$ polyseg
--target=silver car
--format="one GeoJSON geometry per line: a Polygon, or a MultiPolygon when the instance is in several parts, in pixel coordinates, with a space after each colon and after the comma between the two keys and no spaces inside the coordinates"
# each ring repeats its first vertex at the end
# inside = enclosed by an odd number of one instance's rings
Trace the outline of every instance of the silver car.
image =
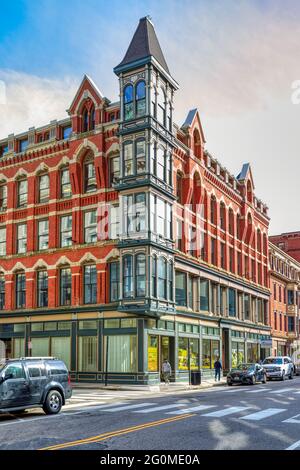
{"type": "Polygon", "coordinates": [[[294,366],[291,359],[287,356],[270,356],[265,359],[262,364],[267,376],[267,379],[270,380],[274,378],[282,380],[286,378],[292,379],[294,374],[294,366]]]}

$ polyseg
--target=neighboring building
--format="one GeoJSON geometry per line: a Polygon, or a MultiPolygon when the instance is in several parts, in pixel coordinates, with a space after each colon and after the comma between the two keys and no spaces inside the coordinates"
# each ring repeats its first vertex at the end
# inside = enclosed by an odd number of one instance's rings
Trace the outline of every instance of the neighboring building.
{"type": "Polygon", "coordinates": [[[179,86],[171,76],[149,17],[141,19],[123,60],[114,70],[119,78],[120,102],[112,103],[102,95],[90,78],[85,76],[68,111],[70,118],[15,136],[0,141],[0,272],[0,340],[5,342],[8,355],[56,355],[66,360],[75,381],[104,381],[107,366],[109,382],[155,383],[159,380],[161,364],[164,358],[170,359],[175,380],[188,380],[188,370],[202,369],[207,375],[211,374],[215,359],[220,356],[225,370],[239,361],[256,361],[270,352],[260,347],[262,341],[270,340],[268,258],[268,208],[254,196],[254,185],[250,166],[246,163],[236,178],[204,149],[205,140],[198,111],[191,110],[181,128],[173,122],[173,96],[179,86]]]}
{"type": "Polygon", "coordinates": [[[299,231],[297,232],[293,232],[283,233],[279,235],[270,236],[269,239],[272,243],[282,250],[295,259],[299,262],[300,262],[300,233],[299,231]]]}
{"type": "Polygon", "coordinates": [[[300,277],[300,264],[271,242],[269,242],[270,272],[270,288],[271,292],[270,311],[270,315],[272,339],[272,353],[275,355],[292,355],[300,347],[299,326],[299,299],[300,277]]]}

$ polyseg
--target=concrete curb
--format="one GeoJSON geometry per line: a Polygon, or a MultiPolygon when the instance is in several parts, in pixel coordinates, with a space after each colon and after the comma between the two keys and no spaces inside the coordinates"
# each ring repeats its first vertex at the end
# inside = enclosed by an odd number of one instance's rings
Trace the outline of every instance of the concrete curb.
{"type": "Polygon", "coordinates": [[[170,383],[167,387],[165,384],[155,385],[119,385],[112,385],[112,384],[105,386],[104,384],[90,383],[72,383],[72,388],[77,390],[80,389],[87,390],[91,389],[117,391],[130,391],[153,392],[162,392],[169,391],[167,392],[175,391],[173,392],[190,390],[191,391],[195,390],[200,390],[213,387],[218,387],[226,385],[226,381],[221,380],[220,382],[208,381],[203,381],[200,385],[194,386],[187,383],[170,383]]]}

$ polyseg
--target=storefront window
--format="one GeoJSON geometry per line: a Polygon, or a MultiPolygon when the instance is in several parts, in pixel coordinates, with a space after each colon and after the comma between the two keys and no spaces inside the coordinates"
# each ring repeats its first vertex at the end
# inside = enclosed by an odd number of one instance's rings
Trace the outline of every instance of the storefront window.
{"type": "Polygon", "coordinates": [[[217,340],[203,339],[202,344],[202,367],[212,369],[214,365],[214,363],[220,356],[220,344],[219,340],[217,340]]]}
{"type": "Polygon", "coordinates": [[[189,365],[188,362],[188,338],[178,338],[178,369],[181,370],[188,370],[189,365]]]}
{"type": "Polygon", "coordinates": [[[254,363],[259,361],[258,344],[256,343],[247,343],[247,362],[250,363],[254,363]]]}
{"type": "Polygon", "coordinates": [[[97,370],[97,348],[98,340],[97,336],[80,336],[79,339],[78,363],[78,370],[86,372],[93,372],[97,370]]]}
{"type": "Polygon", "coordinates": [[[70,337],[52,337],[51,340],[51,355],[63,361],[70,370],[70,358],[71,352],[70,337]]]}
{"type": "Polygon", "coordinates": [[[232,342],[232,367],[235,368],[240,364],[244,362],[245,362],[245,348],[244,343],[238,342],[232,342]]]}
{"type": "Polygon", "coordinates": [[[25,353],[25,339],[23,338],[14,338],[13,341],[13,356],[16,357],[23,357],[25,353]]]}
{"type": "Polygon", "coordinates": [[[32,348],[31,351],[31,356],[34,357],[38,357],[49,356],[49,342],[50,338],[48,337],[46,338],[32,338],[31,341],[32,348]]]}
{"type": "Polygon", "coordinates": [[[148,371],[151,372],[157,372],[158,370],[158,337],[153,335],[149,335],[148,338],[148,371]]]}
{"type": "Polygon", "coordinates": [[[199,367],[199,340],[197,339],[190,339],[190,366],[191,370],[198,369],[199,367]]]}
{"type": "Polygon", "coordinates": [[[137,366],[137,349],[136,351],[137,344],[136,335],[111,335],[105,339],[109,341],[108,346],[108,372],[121,372],[125,373],[132,372],[136,372],[137,366]]]}

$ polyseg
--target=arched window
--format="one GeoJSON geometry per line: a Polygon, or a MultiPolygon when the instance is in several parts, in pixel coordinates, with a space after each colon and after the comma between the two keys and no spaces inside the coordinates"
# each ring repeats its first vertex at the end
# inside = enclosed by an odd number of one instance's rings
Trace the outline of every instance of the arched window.
{"type": "Polygon", "coordinates": [[[259,229],[257,231],[257,251],[260,252],[261,252],[262,245],[261,242],[261,233],[259,229]]]}
{"type": "Polygon", "coordinates": [[[229,231],[230,235],[234,235],[234,213],[232,209],[230,207],[229,212],[229,231]]]}
{"type": "Polygon", "coordinates": [[[1,212],[6,210],[7,208],[7,185],[5,182],[0,184],[0,210],[1,212]]]}
{"type": "Polygon", "coordinates": [[[145,82],[141,81],[137,83],[136,88],[136,116],[139,117],[145,115],[146,111],[146,89],[145,82]]]}
{"type": "Polygon", "coordinates": [[[237,220],[236,235],[238,240],[241,240],[241,218],[240,214],[237,214],[237,220]]]}
{"type": "Polygon", "coordinates": [[[129,83],[124,89],[123,95],[124,107],[124,120],[128,120],[133,118],[134,117],[133,108],[133,86],[129,83]]]}
{"type": "Polygon", "coordinates": [[[177,172],[176,177],[176,191],[177,201],[179,204],[183,204],[183,177],[181,173],[179,172],[177,172]]]}
{"type": "Polygon", "coordinates": [[[267,255],[268,247],[268,239],[265,233],[264,232],[263,239],[263,251],[264,255],[267,255]]]}
{"type": "Polygon", "coordinates": [[[162,299],[167,299],[167,263],[165,259],[166,258],[160,257],[158,263],[158,297],[162,299]]]}
{"type": "Polygon", "coordinates": [[[132,255],[127,255],[123,257],[123,295],[124,299],[133,297],[133,259],[132,255]]]}
{"type": "Polygon", "coordinates": [[[223,230],[227,229],[226,228],[226,211],[225,204],[222,202],[220,205],[220,228],[223,230]]]}
{"type": "Polygon", "coordinates": [[[44,203],[49,201],[50,184],[49,179],[49,175],[47,174],[42,174],[44,175],[40,175],[38,179],[38,202],[40,203],[44,203]]]}
{"type": "Polygon", "coordinates": [[[193,212],[199,211],[200,207],[198,207],[196,206],[200,204],[201,194],[201,182],[200,177],[198,173],[195,173],[193,179],[193,188],[191,201],[192,209],[193,212]]]}
{"type": "Polygon", "coordinates": [[[71,197],[72,194],[70,176],[69,167],[62,167],[60,171],[60,197],[63,198],[67,198],[71,197]]]}
{"type": "Polygon", "coordinates": [[[47,307],[48,305],[48,274],[47,270],[44,269],[42,270],[37,271],[37,306],[40,307],[47,307]]]}
{"type": "Polygon", "coordinates": [[[17,207],[26,207],[27,203],[28,191],[28,182],[26,178],[23,178],[17,181],[17,207]]]}
{"type": "Polygon", "coordinates": [[[21,308],[25,308],[26,304],[26,279],[25,272],[18,272],[15,277],[16,287],[16,308],[19,309],[21,308]]]}
{"type": "Polygon", "coordinates": [[[88,124],[89,126],[88,117],[88,111],[85,107],[83,112],[82,119],[82,132],[87,132],[88,130],[88,124]]]}
{"type": "Polygon", "coordinates": [[[136,256],[136,264],[135,268],[136,274],[136,297],[144,297],[146,292],[146,262],[145,255],[143,254],[139,254],[137,255],[136,256]]]}
{"type": "Polygon", "coordinates": [[[90,111],[89,128],[89,130],[91,130],[95,129],[95,110],[94,106],[93,106],[90,111]]]}
{"type": "Polygon", "coordinates": [[[85,159],[83,167],[84,179],[84,193],[96,191],[97,187],[96,178],[95,168],[93,156],[90,155],[85,159]]]}
{"type": "Polygon", "coordinates": [[[166,124],[166,111],[165,94],[163,89],[161,87],[157,95],[157,119],[164,127],[166,124]]]}
{"type": "Polygon", "coordinates": [[[212,224],[216,224],[217,217],[216,209],[217,211],[217,206],[215,196],[213,196],[211,197],[210,214],[210,220],[212,224]]]}
{"type": "Polygon", "coordinates": [[[201,157],[201,142],[200,135],[198,129],[195,129],[193,133],[193,151],[195,156],[200,159],[201,157]]]}

